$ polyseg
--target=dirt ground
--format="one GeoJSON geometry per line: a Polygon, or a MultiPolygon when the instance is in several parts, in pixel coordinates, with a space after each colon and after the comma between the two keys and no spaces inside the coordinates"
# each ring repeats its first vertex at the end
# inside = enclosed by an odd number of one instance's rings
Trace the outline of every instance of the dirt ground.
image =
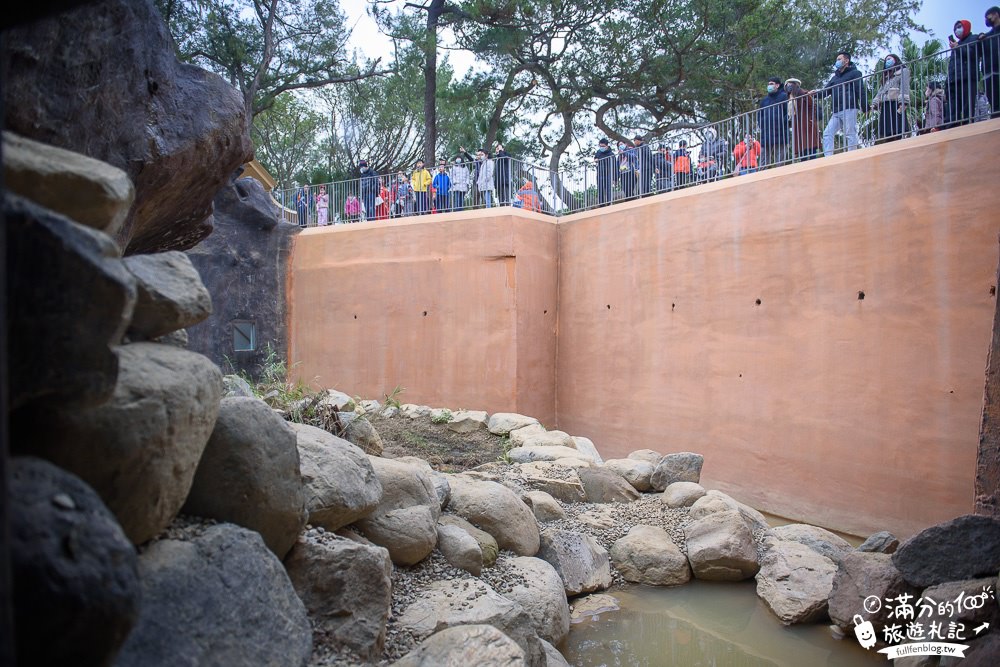
{"type": "Polygon", "coordinates": [[[506,452],[508,439],[490,433],[484,429],[467,434],[461,434],[451,431],[446,424],[435,424],[428,418],[411,419],[401,415],[389,418],[378,415],[367,415],[369,420],[378,432],[384,443],[383,457],[392,458],[407,456],[417,456],[429,462],[434,468],[444,472],[458,472],[501,459],[506,452]]]}

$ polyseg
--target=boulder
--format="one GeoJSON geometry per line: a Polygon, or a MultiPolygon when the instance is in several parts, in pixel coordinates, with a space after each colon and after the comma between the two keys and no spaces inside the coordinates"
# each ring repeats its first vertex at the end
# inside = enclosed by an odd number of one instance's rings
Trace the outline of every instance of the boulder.
{"type": "Polygon", "coordinates": [[[511,444],[516,447],[559,447],[566,448],[575,452],[572,456],[583,454],[577,451],[573,438],[566,433],[558,430],[550,431],[545,430],[528,432],[533,427],[527,427],[511,432],[511,444]]]}
{"type": "Polygon", "coordinates": [[[18,665],[70,665],[95,666],[111,664],[139,615],[140,587],[135,549],[97,494],[79,478],[43,460],[29,457],[16,457],[9,460],[6,506],[10,519],[9,550],[15,641],[18,665]]]}
{"type": "Polygon", "coordinates": [[[862,544],[857,547],[857,551],[864,552],[875,552],[889,554],[895,553],[900,543],[898,539],[891,533],[887,531],[879,531],[868,537],[862,544]]]}
{"type": "Polygon", "coordinates": [[[6,128],[24,136],[90,156],[123,170],[135,185],[135,199],[117,238],[127,255],[190,248],[211,232],[212,197],[229,181],[234,170],[253,156],[247,114],[241,94],[222,78],[199,67],[178,62],[167,27],[151,0],[103,0],[31,23],[25,23],[6,32],[1,61],[6,128]]]}
{"type": "Polygon", "coordinates": [[[613,471],[621,476],[639,492],[651,490],[650,479],[654,469],[653,465],[647,461],[636,459],[609,459],[603,463],[605,468],[613,471]]]}
{"type": "Polygon", "coordinates": [[[378,513],[361,520],[358,524],[370,541],[388,550],[393,563],[405,566],[416,564],[428,556],[434,548],[438,539],[436,526],[437,514],[432,507],[425,505],[415,505],[378,513]]]}
{"type": "Polygon", "coordinates": [[[238,375],[230,374],[223,376],[223,385],[224,397],[233,397],[237,396],[248,397],[254,397],[255,395],[251,385],[242,377],[238,375]]]}
{"type": "Polygon", "coordinates": [[[531,462],[518,465],[526,483],[529,488],[545,492],[556,498],[565,502],[586,502],[586,496],[576,468],[572,468],[555,462],[531,462]]]}
{"type": "Polygon", "coordinates": [[[421,644],[397,661],[392,663],[391,667],[468,667],[472,665],[479,667],[522,667],[526,664],[524,651],[516,642],[492,625],[474,624],[476,625],[460,625],[446,628],[425,639],[421,644]]]}
{"type": "Polygon", "coordinates": [[[305,607],[295,591],[280,561],[266,546],[258,533],[229,524],[209,526],[201,535],[190,540],[165,539],[152,544],[139,558],[142,602],[139,619],[115,663],[116,667],[174,667],[178,665],[247,665],[306,666],[311,653],[312,633],[305,607]]]}
{"type": "Polygon", "coordinates": [[[475,538],[459,526],[443,523],[439,520],[437,526],[437,548],[449,564],[464,570],[478,577],[481,573],[483,566],[483,555],[482,550],[475,538]]]}
{"type": "Polygon", "coordinates": [[[360,402],[360,406],[365,414],[378,414],[382,408],[381,402],[375,399],[367,399],[360,402]]]}
{"type": "Polygon", "coordinates": [[[759,566],[756,548],[750,529],[738,510],[727,510],[710,514],[685,526],[685,534],[688,557],[695,577],[699,579],[713,580],[738,581],[752,577],[758,572],[759,566]]]}
{"type": "Polygon", "coordinates": [[[593,531],[599,532],[609,530],[614,526],[614,517],[604,508],[597,508],[581,513],[577,517],[577,521],[593,531]]]}
{"type": "Polygon", "coordinates": [[[398,620],[400,627],[416,637],[423,637],[445,628],[472,625],[490,625],[504,633],[518,644],[525,653],[527,666],[540,667],[544,666],[544,654],[530,616],[521,605],[498,594],[484,582],[476,579],[434,581],[404,610],[398,620]]]}
{"type": "Polygon", "coordinates": [[[595,593],[575,598],[570,606],[571,618],[571,625],[588,619],[594,621],[598,621],[601,614],[621,610],[619,599],[610,594],[600,593],[595,593]]]}
{"type": "Polygon", "coordinates": [[[366,661],[374,661],[381,655],[386,635],[386,624],[390,612],[392,585],[391,581],[392,565],[387,550],[324,534],[321,540],[300,536],[285,560],[285,567],[292,585],[308,611],[316,632],[322,635],[327,642],[346,647],[366,661]]]}
{"type": "Polygon", "coordinates": [[[133,202],[135,194],[132,182],[123,170],[79,153],[34,141],[10,132],[3,132],[3,162],[4,184],[8,190],[86,226],[113,236],[119,231],[133,202]]]}
{"type": "Polygon", "coordinates": [[[832,560],[801,543],[770,538],[760,564],[760,569],[756,576],[758,594],[784,625],[820,621],[827,616],[828,603],[837,566],[832,560]]]}
{"type": "Polygon", "coordinates": [[[449,509],[492,535],[497,541],[500,548],[508,549],[521,556],[534,556],[539,547],[538,525],[529,507],[508,488],[495,482],[473,480],[458,475],[450,479],[452,492],[449,509]]]}
{"type": "Polygon", "coordinates": [[[3,201],[6,230],[7,320],[18,324],[8,328],[9,405],[12,410],[34,401],[51,401],[46,407],[57,405],[65,409],[100,405],[113,395],[120,364],[112,346],[119,343],[129,322],[136,299],[135,280],[119,259],[119,250],[110,237],[8,193],[3,201]]]}
{"type": "Polygon", "coordinates": [[[562,519],[566,517],[566,513],[553,496],[543,491],[534,490],[527,492],[533,514],[538,521],[552,521],[562,519]]]}
{"type": "MultiPolygon", "coordinates": [[[[1000,606],[997,599],[998,579],[995,575],[990,577],[943,583],[927,588],[918,596],[928,602],[929,615],[922,618],[926,624],[936,622],[945,628],[952,622],[964,624],[968,630],[987,622],[991,628],[995,628],[1000,620],[1000,606]]],[[[919,614],[923,608],[914,603],[919,614]]]]}
{"type": "Polygon", "coordinates": [[[484,411],[470,411],[462,410],[453,413],[451,417],[447,423],[448,429],[454,432],[464,434],[471,433],[486,429],[488,414],[484,411]]]}
{"type": "Polygon", "coordinates": [[[606,589],[612,584],[609,553],[591,536],[571,531],[550,529],[542,532],[538,557],[552,565],[562,580],[567,597],[606,589]]]}
{"type": "Polygon", "coordinates": [[[834,577],[828,603],[829,615],[834,624],[851,633],[854,626],[854,616],[860,614],[863,620],[873,622],[881,639],[881,627],[889,622],[890,606],[884,604],[874,611],[865,610],[865,599],[873,595],[881,601],[901,595],[912,595],[918,591],[907,585],[887,554],[862,552],[852,552],[842,556],[834,577]]]}
{"type": "MultiPolygon", "coordinates": [[[[519,447],[524,445],[526,440],[534,436],[546,433],[546,429],[540,424],[536,422],[511,430],[508,434],[511,447],[519,447]]],[[[569,446],[568,440],[554,444],[565,446],[569,446]]]]}
{"type": "Polygon", "coordinates": [[[149,255],[135,255],[124,259],[126,267],[136,279],[137,299],[128,333],[133,339],[141,337],[151,339],[197,324],[209,316],[212,311],[212,299],[199,274],[186,254],[177,250],[149,255]]]}
{"type": "Polygon", "coordinates": [[[593,442],[588,438],[580,436],[572,436],[572,440],[576,449],[581,453],[593,460],[597,464],[602,464],[604,461],[593,442]]]}
{"type": "Polygon", "coordinates": [[[305,504],[309,523],[333,531],[363,518],[374,511],[382,496],[382,486],[369,459],[358,447],[322,429],[306,424],[288,423],[295,433],[305,497],[305,504]]]}
{"type": "Polygon", "coordinates": [[[574,449],[562,446],[547,446],[529,446],[517,447],[510,449],[507,453],[508,458],[515,463],[525,463],[537,461],[553,461],[563,458],[576,458],[590,462],[593,460],[574,449]]]}
{"type": "Polygon", "coordinates": [[[411,419],[425,418],[429,418],[431,413],[431,408],[427,406],[412,404],[407,403],[400,406],[400,411],[402,415],[411,419]]]}
{"type": "Polygon", "coordinates": [[[376,456],[368,456],[369,460],[383,489],[383,494],[375,512],[381,512],[419,505],[436,508],[432,513],[436,519],[440,512],[440,502],[429,465],[422,461],[417,462],[413,461],[381,458],[376,456]]]}
{"type": "Polygon", "coordinates": [[[54,409],[25,410],[12,417],[12,447],[15,452],[40,455],[82,478],[100,495],[133,543],[140,544],[160,533],[175,518],[189,494],[200,459],[216,423],[222,387],[220,370],[203,356],[173,347],[151,343],[137,343],[117,348],[119,372],[112,399],[99,407],[69,411],[54,409]]]}
{"type": "Polygon", "coordinates": [[[846,540],[823,528],[806,524],[789,524],[771,529],[772,534],[782,540],[798,542],[831,559],[837,564],[846,553],[853,551],[853,547],[846,540]]]}
{"type": "Polygon", "coordinates": [[[399,408],[395,406],[386,406],[381,410],[380,415],[385,418],[389,419],[394,418],[400,415],[401,413],[399,408]]]}
{"type": "Polygon", "coordinates": [[[183,349],[187,349],[189,344],[189,337],[186,329],[181,329],[153,339],[153,342],[167,345],[171,345],[183,349]]]}
{"type": "Polygon", "coordinates": [[[537,419],[519,414],[515,413],[496,413],[490,416],[487,426],[489,432],[498,435],[506,435],[512,431],[527,426],[539,423],[537,419]]]}
{"type": "Polygon", "coordinates": [[[969,579],[996,574],[1000,567],[1000,518],[975,515],[965,515],[924,530],[904,542],[892,556],[894,563],[909,584],[923,588],[945,582],[969,579]]]}
{"type": "Polygon", "coordinates": [[[726,494],[716,490],[709,490],[703,497],[694,502],[689,511],[690,518],[694,520],[702,518],[716,512],[735,509],[740,512],[752,531],[763,531],[768,529],[769,525],[765,517],[757,510],[734,499],[726,494]]]}
{"type": "Polygon", "coordinates": [[[429,415],[432,422],[436,424],[445,424],[451,419],[452,411],[447,408],[433,408],[429,415]]]}
{"type": "Polygon", "coordinates": [[[556,647],[543,639],[540,640],[544,651],[546,660],[545,665],[547,667],[570,667],[570,666],[566,659],[559,651],[556,647]]]}
{"type": "Polygon", "coordinates": [[[503,596],[521,605],[530,617],[536,634],[542,639],[555,644],[561,643],[568,636],[570,622],[569,609],[562,580],[552,565],[545,561],[534,557],[517,557],[507,561],[514,582],[510,589],[504,592],[503,596]]]}
{"type": "Polygon", "coordinates": [[[578,469],[578,474],[584,489],[588,503],[624,503],[631,502],[639,498],[640,493],[620,475],[609,469],[596,467],[578,469]]]}
{"type": "Polygon", "coordinates": [[[658,491],[662,491],[671,484],[680,481],[700,483],[700,475],[704,459],[702,455],[689,452],[683,452],[665,455],[657,464],[651,477],[651,487],[658,491]]]}
{"type": "Polygon", "coordinates": [[[664,456],[662,453],[649,449],[641,449],[629,453],[626,458],[632,460],[644,461],[651,464],[655,468],[656,466],[664,456]]]}
{"type": "Polygon", "coordinates": [[[439,503],[441,510],[445,509],[450,501],[450,488],[449,475],[434,470],[429,463],[425,460],[415,456],[404,456],[393,459],[397,462],[408,463],[422,468],[430,475],[439,503]]]}
{"type": "Polygon", "coordinates": [[[280,558],[284,557],[295,542],[307,519],[306,492],[301,473],[296,432],[265,403],[257,398],[234,397],[222,399],[218,419],[200,462],[184,509],[185,513],[234,523],[260,533],[268,547],[280,558]]]}
{"type": "Polygon", "coordinates": [[[705,496],[706,490],[699,484],[692,482],[674,482],[666,487],[661,497],[662,501],[670,508],[690,507],[699,499],[705,496]]]}
{"type": "Polygon", "coordinates": [[[656,586],[667,586],[683,584],[691,579],[691,571],[687,558],[674,543],[666,531],[658,527],[646,525],[636,525],[631,528],[626,536],[619,539],[613,544],[610,554],[612,561],[625,580],[630,582],[656,586]]]}
{"type": "Polygon", "coordinates": [[[351,396],[343,392],[333,389],[328,389],[323,392],[321,397],[317,402],[317,408],[339,413],[353,412],[355,408],[355,401],[351,396]]]}
{"type": "Polygon", "coordinates": [[[480,549],[483,567],[492,567],[495,563],[499,554],[499,547],[494,537],[485,531],[481,530],[459,516],[451,514],[442,514],[438,521],[438,526],[446,525],[460,528],[473,538],[477,543],[480,549]]]}
{"type": "Polygon", "coordinates": [[[383,440],[368,419],[361,415],[353,412],[339,413],[340,422],[344,427],[344,439],[359,447],[364,453],[373,456],[381,456],[384,448],[383,440]]]}

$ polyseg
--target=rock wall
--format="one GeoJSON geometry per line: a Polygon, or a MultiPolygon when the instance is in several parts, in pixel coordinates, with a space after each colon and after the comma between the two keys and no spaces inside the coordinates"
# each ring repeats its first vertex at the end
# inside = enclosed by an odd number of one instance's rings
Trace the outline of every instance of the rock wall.
{"type": "Polygon", "coordinates": [[[256,179],[242,177],[219,191],[215,199],[215,232],[187,253],[212,296],[214,310],[209,318],[188,330],[189,348],[205,355],[222,367],[257,375],[268,356],[267,343],[281,361],[286,357],[287,335],[286,283],[289,255],[293,240],[300,227],[280,221],[270,197],[256,179]],[[234,351],[232,323],[236,320],[255,323],[257,348],[250,351],[234,351]]]}

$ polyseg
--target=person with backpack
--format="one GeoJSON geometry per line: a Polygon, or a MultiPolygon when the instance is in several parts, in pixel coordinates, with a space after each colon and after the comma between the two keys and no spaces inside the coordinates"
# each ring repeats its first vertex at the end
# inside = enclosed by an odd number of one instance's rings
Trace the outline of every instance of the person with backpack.
{"type": "Polygon", "coordinates": [[[835,73],[821,91],[814,91],[817,97],[831,97],[831,117],[823,133],[823,150],[825,156],[832,156],[834,152],[834,139],[838,131],[842,131],[846,137],[847,151],[854,150],[859,144],[857,125],[859,111],[867,106],[863,79],[860,71],[852,64],[850,54],[844,50],[837,54],[835,65],[835,73]]]}
{"type": "Polygon", "coordinates": [[[411,175],[411,183],[415,201],[415,211],[417,215],[425,215],[429,210],[428,192],[432,182],[431,176],[428,170],[424,168],[424,162],[421,158],[415,161],[415,167],[411,175]]]}

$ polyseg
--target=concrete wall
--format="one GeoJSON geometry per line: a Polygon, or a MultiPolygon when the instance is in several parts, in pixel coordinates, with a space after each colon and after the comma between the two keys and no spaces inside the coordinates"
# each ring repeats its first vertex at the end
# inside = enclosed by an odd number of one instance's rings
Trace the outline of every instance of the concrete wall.
{"type": "Polygon", "coordinates": [[[995,201],[1000,120],[964,128],[563,218],[560,223],[512,209],[309,231],[297,238],[291,280],[290,354],[301,377],[367,395],[380,395],[398,382],[408,388],[402,399],[429,404],[525,412],[576,435],[592,437],[606,458],[640,448],[699,451],[706,457],[703,481],[770,512],[860,534],[886,527],[904,536],[944,519],[971,511],[984,376],[993,313],[1000,209],[995,201]]]}

